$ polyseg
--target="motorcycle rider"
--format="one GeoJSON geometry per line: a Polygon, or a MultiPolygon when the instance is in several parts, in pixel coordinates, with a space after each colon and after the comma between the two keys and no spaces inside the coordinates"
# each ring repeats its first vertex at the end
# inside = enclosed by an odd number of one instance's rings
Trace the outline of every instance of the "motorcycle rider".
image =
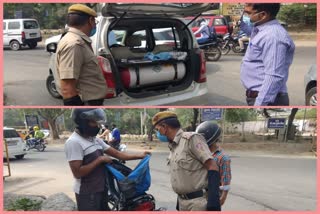
{"type": "Polygon", "coordinates": [[[118,150],[119,150],[120,143],[121,141],[121,137],[119,129],[117,128],[115,124],[112,124],[112,133],[111,131],[112,139],[107,143],[110,145],[114,148],[118,150]]]}
{"type": "Polygon", "coordinates": [[[197,127],[196,132],[202,134],[205,138],[213,157],[213,158],[216,162],[219,168],[220,180],[220,202],[221,206],[224,204],[230,189],[231,177],[231,161],[229,156],[224,153],[223,149],[219,146],[217,144],[220,140],[222,131],[218,124],[208,121],[206,121],[202,123],[197,127]]]}
{"type": "Polygon", "coordinates": [[[200,33],[201,33],[201,36],[197,38],[196,37],[198,44],[203,44],[207,42],[208,40],[209,42],[210,36],[210,32],[209,27],[207,21],[203,18],[202,18],[198,21],[200,24],[200,26],[198,30],[194,32],[194,35],[196,35],[200,33]]]}
{"type": "Polygon", "coordinates": [[[250,38],[249,38],[251,34],[252,30],[252,25],[250,21],[250,18],[246,16],[242,16],[240,22],[240,30],[238,34],[239,38],[238,40],[241,52],[245,52],[244,43],[244,42],[248,42],[250,38]]]}
{"type": "MultiPolygon", "coordinates": [[[[36,125],[33,127],[33,137],[29,138],[28,141],[29,142],[31,146],[33,146],[39,141],[43,140],[44,136],[44,133],[38,128],[40,127],[36,125]]],[[[30,132],[31,133],[32,135],[32,132],[30,132]]]]}
{"type": "Polygon", "coordinates": [[[99,138],[103,139],[107,144],[109,140],[110,131],[108,127],[109,127],[108,124],[105,124],[103,130],[102,128],[102,133],[103,134],[99,135],[99,138]]]}
{"type": "Polygon", "coordinates": [[[106,182],[105,171],[105,164],[113,162],[110,156],[123,160],[132,160],[141,159],[151,152],[146,151],[138,154],[131,154],[123,152],[119,152],[105,143],[104,143],[102,139],[96,137],[99,131],[100,131],[101,123],[105,122],[105,112],[101,109],[87,109],[82,108],[78,109],[74,109],[72,113],[72,118],[76,125],[77,126],[75,130],[65,143],[65,149],[66,159],[68,160],[70,168],[75,179],[74,182],[74,189],[77,205],[79,211],[100,211],[109,210],[107,193],[105,182],[106,182]]]}

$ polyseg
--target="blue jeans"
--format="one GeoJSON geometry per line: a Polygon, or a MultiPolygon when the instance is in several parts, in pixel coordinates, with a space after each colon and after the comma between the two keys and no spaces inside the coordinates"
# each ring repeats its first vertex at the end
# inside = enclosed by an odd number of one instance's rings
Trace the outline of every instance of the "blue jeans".
{"type": "Polygon", "coordinates": [[[209,39],[210,38],[197,38],[197,40],[198,44],[202,44],[206,43],[209,39]]]}

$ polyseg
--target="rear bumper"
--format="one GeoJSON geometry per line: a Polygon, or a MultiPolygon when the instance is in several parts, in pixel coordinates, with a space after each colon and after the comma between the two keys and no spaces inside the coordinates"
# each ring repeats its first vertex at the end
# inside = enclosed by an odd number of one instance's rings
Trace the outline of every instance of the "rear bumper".
{"type": "Polygon", "coordinates": [[[187,89],[177,92],[162,94],[161,95],[144,98],[134,98],[130,97],[124,93],[119,94],[118,97],[110,99],[106,99],[104,100],[104,104],[105,106],[116,105],[121,105],[142,106],[165,105],[168,104],[186,100],[206,94],[208,92],[207,83],[197,83],[193,82],[187,89]]]}
{"type": "Polygon", "coordinates": [[[25,39],[24,38],[23,43],[26,44],[34,42],[38,42],[42,41],[42,37],[37,37],[39,38],[25,39]]]}

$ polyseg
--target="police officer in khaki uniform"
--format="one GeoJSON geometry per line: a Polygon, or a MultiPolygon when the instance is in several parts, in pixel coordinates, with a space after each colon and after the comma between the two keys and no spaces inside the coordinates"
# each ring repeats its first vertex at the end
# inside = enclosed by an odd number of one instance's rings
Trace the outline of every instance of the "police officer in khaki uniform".
{"type": "Polygon", "coordinates": [[[88,7],[82,4],[74,4],[68,8],[67,24],[69,27],[68,32],[63,36],[58,44],[56,55],[56,67],[59,80],[58,80],[63,98],[64,105],[70,106],[87,105],[93,105],[95,106],[102,105],[107,90],[105,80],[98,64],[97,58],[94,54],[91,44],[91,39],[89,38],[95,34],[96,30],[96,19],[97,15],[95,11],[88,7]]]}
{"type": "Polygon", "coordinates": [[[221,209],[219,198],[219,184],[220,180],[219,176],[218,167],[212,158],[210,151],[202,135],[192,132],[184,132],[181,128],[177,115],[173,112],[167,111],[156,113],[152,119],[152,123],[157,133],[158,139],[165,142],[169,142],[169,147],[170,151],[169,162],[172,189],[178,194],[177,209],[183,211],[203,211],[207,210],[214,211],[220,211],[221,209]]]}

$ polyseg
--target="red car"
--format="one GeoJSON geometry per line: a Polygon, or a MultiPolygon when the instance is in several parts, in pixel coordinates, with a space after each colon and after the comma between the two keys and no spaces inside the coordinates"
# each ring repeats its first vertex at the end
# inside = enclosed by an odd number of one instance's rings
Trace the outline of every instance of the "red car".
{"type": "MultiPolygon", "coordinates": [[[[227,33],[229,33],[233,31],[233,27],[231,23],[230,25],[226,17],[221,15],[215,16],[217,15],[203,15],[198,18],[198,19],[203,18],[208,21],[209,25],[209,26],[213,26],[215,29],[217,34],[219,35],[223,35],[227,33]]],[[[196,20],[191,23],[190,25],[191,27],[193,32],[197,31],[199,28],[200,27],[198,22],[196,20]]],[[[192,20],[195,17],[188,17],[184,19],[187,21],[187,22],[192,20]]],[[[201,36],[199,35],[201,34],[197,35],[195,36],[197,37],[201,36]]]]}

